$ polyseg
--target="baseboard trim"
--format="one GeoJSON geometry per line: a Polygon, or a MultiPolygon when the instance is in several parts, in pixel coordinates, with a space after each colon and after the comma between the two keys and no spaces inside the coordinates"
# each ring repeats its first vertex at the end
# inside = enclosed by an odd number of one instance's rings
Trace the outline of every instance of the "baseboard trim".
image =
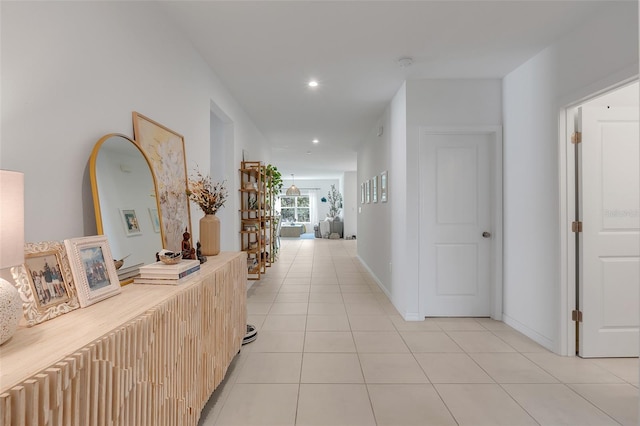
{"type": "Polygon", "coordinates": [[[554,342],[547,337],[540,334],[534,330],[525,325],[511,317],[503,313],[502,316],[502,321],[506,324],[528,337],[552,352],[556,352],[554,348],[554,342]]]}
{"type": "Polygon", "coordinates": [[[360,256],[356,255],[356,257],[362,265],[367,271],[384,294],[386,295],[393,305],[398,313],[406,321],[424,321],[425,317],[421,317],[419,313],[412,312],[408,312],[402,313],[394,301],[390,294],[388,290],[381,282],[369,267],[363,260],[360,256]]]}

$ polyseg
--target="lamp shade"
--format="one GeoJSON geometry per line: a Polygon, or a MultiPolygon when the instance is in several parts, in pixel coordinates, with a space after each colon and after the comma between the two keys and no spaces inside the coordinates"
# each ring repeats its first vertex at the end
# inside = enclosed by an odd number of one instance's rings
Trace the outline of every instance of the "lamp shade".
{"type": "Polygon", "coordinates": [[[0,269],[4,269],[24,263],[24,174],[20,172],[0,170],[0,269]]]}
{"type": "Polygon", "coordinates": [[[300,196],[301,194],[300,190],[296,187],[295,183],[294,174],[291,174],[292,178],[292,184],[286,191],[286,195],[289,196],[300,196]]]}
{"type": "Polygon", "coordinates": [[[286,190],[286,195],[289,196],[300,196],[301,194],[300,190],[293,184],[286,190]]]}

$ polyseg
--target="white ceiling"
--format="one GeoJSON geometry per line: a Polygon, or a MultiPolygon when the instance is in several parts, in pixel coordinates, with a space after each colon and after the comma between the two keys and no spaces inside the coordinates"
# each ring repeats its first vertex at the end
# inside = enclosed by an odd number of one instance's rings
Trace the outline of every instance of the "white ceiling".
{"type": "Polygon", "coordinates": [[[284,176],[295,173],[296,178],[334,178],[356,168],[356,148],[372,128],[404,80],[410,79],[437,78],[501,78],[583,21],[612,7],[620,7],[623,2],[605,1],[323,1],[264,1],[170,1],[161,3],[252,119],[272,146],[272,163],[279,167],[284,176]],[[414,57],[413,66],[401,68],[396,61],[403,56],[414,57]],[[309,89],[306,84],[312,77],[321,83],[317,89],[309,89]],[[316,137],[321,140],[317,146],[310,141],[316,137]]]}

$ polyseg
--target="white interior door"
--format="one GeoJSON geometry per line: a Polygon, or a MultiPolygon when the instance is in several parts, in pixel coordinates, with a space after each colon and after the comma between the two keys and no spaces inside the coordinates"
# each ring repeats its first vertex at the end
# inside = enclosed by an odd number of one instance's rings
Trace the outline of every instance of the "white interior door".
{"type": "Polygon", "coordinates": [[[582,130],[581,157],[582,168],[581,215],[583,230],[581,237],[581,285],[579,291],[579,300],[583,318],[579,328],[579,355],[583,357],[619,357],[638,356],[639,345],[640,221],[640,139],[638,123],[638,108],[628,107],[593,107],[581,107],[582,130]]]}
{"type": "Polygon", "coordinates": [[[420,145],[421,182],[420,199],[420,275],[423,305],[426,316],[491,316],[491,258],[493,237],[491,208],[493,200],[492,187],[492,147],[496,137],[494,133],[433,133],[422,131],[420,145]]]}

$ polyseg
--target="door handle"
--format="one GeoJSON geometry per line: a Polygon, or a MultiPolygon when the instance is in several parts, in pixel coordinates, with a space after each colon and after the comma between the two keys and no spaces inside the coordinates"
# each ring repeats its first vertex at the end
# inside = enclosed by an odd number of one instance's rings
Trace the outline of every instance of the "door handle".
{"type": "Polygon", "coordinates": [[[491,233],[486,231],[485,230],[482,234],[482,237],[485,238],[489,238],[491,237],[491,233]]]}

